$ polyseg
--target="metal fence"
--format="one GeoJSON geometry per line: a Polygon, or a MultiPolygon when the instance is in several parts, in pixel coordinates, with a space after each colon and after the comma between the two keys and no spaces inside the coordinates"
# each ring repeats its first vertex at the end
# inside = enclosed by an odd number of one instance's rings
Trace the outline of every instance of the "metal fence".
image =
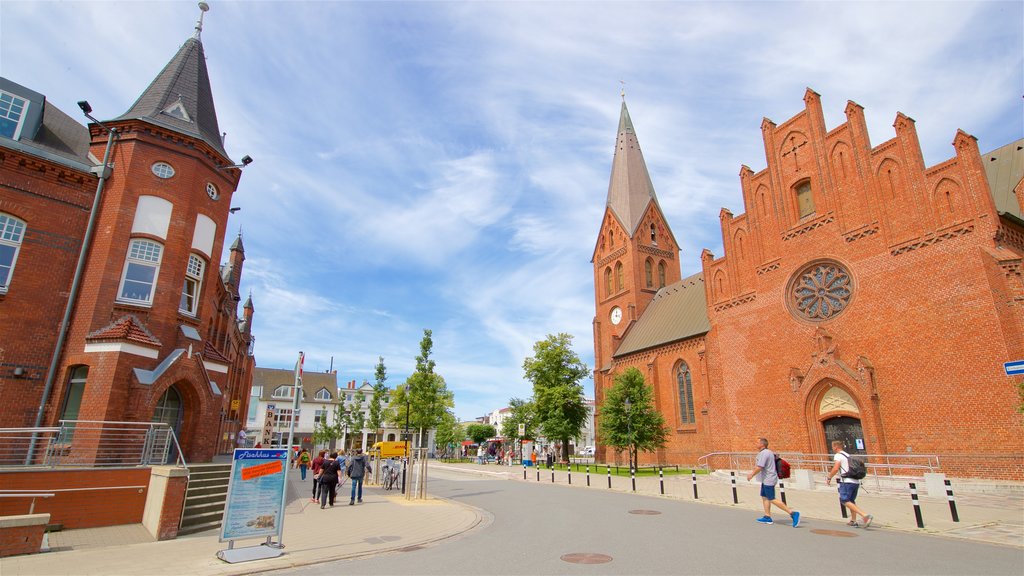
{"type": "MultiPolygon", "coordinates": [[[[877,479],[884,478],[909,477],[920,478],[926,473],[937,472],[940,468],[938,455],[916,454],[857,454],[859,458],[864,458],[869,477],[877,479]]],[[[698,459],[698,467],[711,471],[718,469],[741,470],[752,470],[755,466],[757,452],[717,452],[704,455],[698,459]]],[[[833,465],[833,454],[816,454],[780,452],[776,455],[783,458],[795,469],[805,469],[826,474],[830,471],[833,465]]]]}
{"type": "Polygon", "coordinates": [[[103,468],[160,465],[170,464],[188,468],[172,427],[164,423],[146,422],[61,421],[58,427],[34,428],[0,428],[0,467],[34,466],[55,467],[103,468]]]}

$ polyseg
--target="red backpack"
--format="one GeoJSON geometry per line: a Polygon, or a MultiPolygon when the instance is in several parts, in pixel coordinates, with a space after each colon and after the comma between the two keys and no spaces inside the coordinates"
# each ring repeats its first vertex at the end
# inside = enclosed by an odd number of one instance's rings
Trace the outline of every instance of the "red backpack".
{"type": "Polygon", "coordinates": [[[775,464],[777,475],[779,479],[789,479],[791,471],[791,467],[789,463],[785,460],[780,457],[776,456],[775,460],[775,464]]]}

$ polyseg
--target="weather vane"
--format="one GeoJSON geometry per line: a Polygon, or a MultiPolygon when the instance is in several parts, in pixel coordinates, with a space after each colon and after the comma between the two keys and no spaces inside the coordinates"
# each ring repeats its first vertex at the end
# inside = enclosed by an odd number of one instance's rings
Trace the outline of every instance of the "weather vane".
{"type": "Polygon", "coordinates": [[[620,80],[620,84],[622,85],[621,92],[621,96],[624,102],[625,96],[625,81],[620,80]]]}
{"type": "Polygon", "coordinates": [[[210,7],[208,3],[204,1],[199,1],[198,6],[201,12],[195,28],[194,38],[198,40],[200,36],[202,30],[203,18],[204,13],[208,11],[210,7]]]}

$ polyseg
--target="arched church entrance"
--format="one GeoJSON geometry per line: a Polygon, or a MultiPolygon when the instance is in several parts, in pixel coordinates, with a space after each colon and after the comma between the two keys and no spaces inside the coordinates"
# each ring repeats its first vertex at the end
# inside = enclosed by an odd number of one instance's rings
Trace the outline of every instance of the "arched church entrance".
{"type": "MultiPolygon", "coordinates": [[[[173,385],[167,389],[158,402],[154,410],[152,422],[166,423],[173,431],[175,436],[181,441],[180,436],[181,425],[183,418],[183,403],[180,395],[173,385]]],[[[167,463],[172,463],[176,461],[178,454],[177,450],[172,441],[171,443],[167,463]]]]}
{"type": "Polygon", "coordinates": [[[824,435],[826,450],[831,451],[831,443],[835,440],[842,441],[847,452],[854,453],[866,453],[866,446],[860,418],[860,410],[856,402],[851,395],[842,388],[837,386],[831,386],[822,396],[819,406],[819,419],[822,431],[824,435]]]}

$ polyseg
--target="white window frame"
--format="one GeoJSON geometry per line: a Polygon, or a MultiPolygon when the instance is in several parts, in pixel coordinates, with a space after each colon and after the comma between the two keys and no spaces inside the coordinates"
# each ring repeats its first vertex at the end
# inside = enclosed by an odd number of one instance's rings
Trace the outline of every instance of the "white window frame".
{"type": "Polygon", "coordinates": [[[6,91],[0,90],[0,117],[7,119],[11,119],[16,121],[15,129],[11,137],[12,140],[19,140],[25,121],[30,104],[30,100],[6,91]],[[11,99],[9,104],[1,101],[5,95],[11,99]],[[20,106],[20,110],[11,112],[16,105],[20,106]],[[16,119],[12,118],[12,114],[17,115],[16,119]]]}
{"type": "Polygon", "coordinates": [[[151,170],[158,178],[165,179],[170,179],[176,174],[175,169],[168,162],[158,161],[151,166],[151,170]]]}
{"type": "Polygon", "coordinates": [[[275,389],[272,394],[272,398],[279,399],[287,399],[293,397],[292,392],[294,390],[294,386],[287,385],[283,385],[276,388],[275,389]]]}
{"type": "Polygon", "coordinates": [[[160,263],[162,259],[163,245],[153,240],[140,238],[131,239],[119,286],[117,301],[134,304],[152,305],[159,276],[160,263]],[[129,271],[133,269],[143,269],[152,268],[152,279],[147,299],[135,298],[125,295],[126,281],[138,284],[145,284],[138,280],[128,280],[129,271]]]}
{"type": "Polygon", "coordinates": [[[330,392],[326,388],[322,388],[317,391],[314,397],[316,401],[328,401],[332,400],[330,392]]]}
{"type": "Polygon", "coordinates": [[[318,423],[322,423],[326,425],[329,413],[328,409],[317,409],[314,413],[314,424],[318,423]]]}
{"type": "Polygon", "coordinates": [[[0,277],[0,294],[6,293],[13,277],[15,267],[27,227],[25,222],[8,214],[0,213],[0,245],[12,247],[13,253],[9,263],[4,262],[0,262],[0,269],[6,269],[6,279],[0,277]]]}
{"type": "Polygon", "coordinates": [[[198,311],[202,282],[203,274],[205,270],[205,260],[194,254],[190,254],[186,268],[185,277],[182,290],[182,296],[179,305],[179,310],[184,313],[192,316],[196,316],[198,311]]]}

